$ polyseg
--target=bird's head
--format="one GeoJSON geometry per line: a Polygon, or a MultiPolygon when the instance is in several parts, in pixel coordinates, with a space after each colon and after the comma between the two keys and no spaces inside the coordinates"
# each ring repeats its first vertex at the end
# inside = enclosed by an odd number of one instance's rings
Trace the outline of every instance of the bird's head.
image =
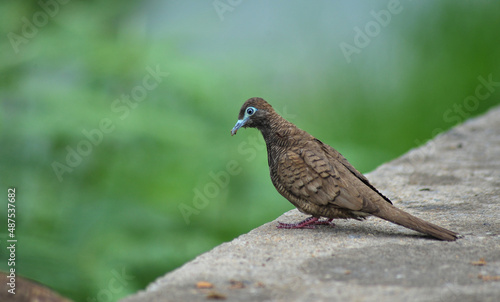
{"type": "Polygon", "coordinates": [[[231,131],[231,135],[235,135],[240,127],[246,128],[248,127],[253,128],[259,128],[268,123],[270,115],[274,114],[274,110],[271,105],[261,98],[255,97],[247,100],[243,105],[240,110],[237,122],[231,131]]]}

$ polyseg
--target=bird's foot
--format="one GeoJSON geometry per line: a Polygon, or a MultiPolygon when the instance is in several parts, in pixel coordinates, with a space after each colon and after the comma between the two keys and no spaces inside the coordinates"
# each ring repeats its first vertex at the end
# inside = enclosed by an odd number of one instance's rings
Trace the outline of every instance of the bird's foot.
{"type": "Polygon", "coordinates": [[[287,223],[277,222],[280,224],[276,227],[282,229],[297,229],[304,228],[311,229],[316,228],[316,225],[326,225],[335,226],[335,224],[333,223],[331,218],[326,220],[319,220],[319,218],[315,217],[310,217],[306,219],[297,223],[287,223]]]}

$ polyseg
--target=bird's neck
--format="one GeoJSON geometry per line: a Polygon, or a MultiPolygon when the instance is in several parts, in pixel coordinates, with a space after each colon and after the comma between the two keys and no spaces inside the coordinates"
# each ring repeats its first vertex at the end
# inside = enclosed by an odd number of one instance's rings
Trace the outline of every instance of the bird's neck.
{"type": "Polygon", "coordinates": [[[277,114],[275,114],[272,118],[268,119],[268,122],[260,127],[258,127],[262,134],[266,144],[277,144],[281,145],[286,144],[286,145],[293,144],[293,138],[295,133],[299,130],[296,126],[277,114]]]}
{"type": "Polygon", "coordinates": [[[285,153],[285,151],[294,146],[297,146],[304,142],[303,136],[308,135],[306,132],[298,128],[293,124],[277,114],[273,118],[269,119],[267,123],[259,128],[266,143],[268,154],[268,159],[270,167],[274,166],[274,162],[278,160],[280,156],[285,153]]]}

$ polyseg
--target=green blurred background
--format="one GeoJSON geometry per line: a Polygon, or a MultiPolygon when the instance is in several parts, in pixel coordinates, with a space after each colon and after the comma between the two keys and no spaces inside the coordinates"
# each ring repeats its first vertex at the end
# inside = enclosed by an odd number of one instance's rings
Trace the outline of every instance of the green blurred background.
{"type": "Polygon", "coordinates": [[[367,172],[419,145],[441,132],[500,103],[498,86],[481,87],[481,101],[473,101],[481,78],[500,82],[500,2],[496,1],[317,1],[83,1],[36,1],[1,1],[0,6],[0,154],[1,188],[5,193],[0,209],[1,252],[0,270],[7,270],[6,187],[17,187],[17,274],[42,282],[75,301],[112,301],[137,291],[159,277],[208,250],[279,216],[293,207],[275,191],[269,179],[265,148],[259,133],[255,129],[240,130],[235,137],[229,136],[243,101],[256,95],[265,98],[282,114],[303,129],[338,149],[362,172],[367,172]],[[128,276],[118,289],[109,288],[117,273],[128,276]],[[157,84],[149,75],[148,68],[165,73],[157,84]],[[108,132],[96,135],[102,120],[112,123],[108,132]],[[58,176],[53,167],[56,162],[69,169],[58,176]],[[82,153],[79,161],[74,154],[67,163],[68,150],[82,153]],[[346,56],[341,49],[349,43],[352,53],[346,56]],[[144,89],[145,78],[157,87],[144,89]],[[92,144],[84,133],[94,133],[92,144]]]}

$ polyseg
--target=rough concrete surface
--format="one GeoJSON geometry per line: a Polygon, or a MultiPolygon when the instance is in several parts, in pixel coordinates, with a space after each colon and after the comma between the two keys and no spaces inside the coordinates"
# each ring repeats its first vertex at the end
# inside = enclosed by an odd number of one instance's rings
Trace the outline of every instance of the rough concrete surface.
{"type": "MultiPolygon", "coordinates": [[[[455,242],[442,242],[374,217],[362,222],[351,220],[336,220],[336,227],[321,226],[316,229],[277,229],[275,220],[217,247],[150,284],[146,290],[121,301],[204,301],[212,299],[225,299],[229,301],[467,301],[500,301],[500,106],[480,117],[470,120],[397,159],[384,165],[367,175],[371,182],[393,201],[396,206],[424,219],[460,233],[464,237],[455,242]],[[196,288],[199,281],[209,282],[213,288],[196,288]]],[[[293,209],[276,220],[287,222],[294,222],[307,217],[293,209]]]]}

